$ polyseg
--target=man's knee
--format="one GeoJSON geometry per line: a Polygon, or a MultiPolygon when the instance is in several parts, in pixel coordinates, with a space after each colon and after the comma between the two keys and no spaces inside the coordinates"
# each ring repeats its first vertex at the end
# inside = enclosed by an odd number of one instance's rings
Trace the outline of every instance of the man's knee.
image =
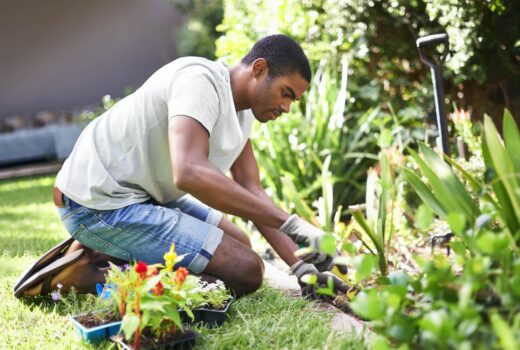
{"type": "Polygon", "coordinates": [[[256,253],[252,252],[251,256],[248,260],[247,265],[242,268],[241,275],[242,293],[239,294],[241,295],[252,293],[260,288],[263,282],[264,269],[264,265],[262,259],[256,253]]]}
{"type": "Polygon", "coordinates": [[[233,289],[238,296],[254,292],[262,285],[264,266],[260,256],[237,240],[227,235],[224,235],[221,243],[215,252],[204,272],[223,280],[228,286],[233,289]]]}

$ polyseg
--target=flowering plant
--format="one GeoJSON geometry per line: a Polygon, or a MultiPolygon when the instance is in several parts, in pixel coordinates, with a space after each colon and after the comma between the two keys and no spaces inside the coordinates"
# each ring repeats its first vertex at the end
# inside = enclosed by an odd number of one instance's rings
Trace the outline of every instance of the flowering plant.
{"type": "Polygon", "coordinates": [[[112,264],[108,273],[106,282],[112,286],[111,296],[116,303],[118,312],[122,319],[121,328],[127,340],[133,338],[133,347],[138,350],[142,333],[145,329],[154,337],[160,340],[165,338],[170,333],[175,333],[179,330],[184,331],[181,318],[178,309],[184,310],[192,319],[194,315],[188,306],[198,284],[199,277],[189,275],[188,270],[182,266],[174,271],[174,265],[182,260],[183,256],[176,256],[173,243],[170,251],[164,255],[165,266],[159,264],[149,265],[140,261],[124,269],[112,264]]]}
{"type": "Polygon", "coordinates": [[[197,297],[190,300],[190,307],[195,308],[210,307],[217,310],[225,307],[227,300],[231,299],[231,295],[225,286],[224,281],[218,280],[213,283],[209,283],[205,281],[199,280],[198,285],[195,290],[197,297]]]}

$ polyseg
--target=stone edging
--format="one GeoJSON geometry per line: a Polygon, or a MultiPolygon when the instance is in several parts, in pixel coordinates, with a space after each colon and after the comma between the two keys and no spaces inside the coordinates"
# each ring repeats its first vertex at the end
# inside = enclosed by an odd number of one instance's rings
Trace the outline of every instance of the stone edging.
{"type": "MultiPolygon", "coordinates": [[[[374,333],[369,329],[365,323],[337,309],[333,306],[325,303],[317,303],[317,308],[326,312],[331,312],[335,314],[331,322],[331,328],[336,331],[349,332],[353,332],[358,336],[362,336],[366,339],[374,336],[374,333]]],[[[278,269],[272,264],[264,260],[263,260],[265,268],[264,275],[267,284],[271,287],[285,292],[294,297],[299,297],[301,292],[296,277],[288,274],[278,269]]]]}

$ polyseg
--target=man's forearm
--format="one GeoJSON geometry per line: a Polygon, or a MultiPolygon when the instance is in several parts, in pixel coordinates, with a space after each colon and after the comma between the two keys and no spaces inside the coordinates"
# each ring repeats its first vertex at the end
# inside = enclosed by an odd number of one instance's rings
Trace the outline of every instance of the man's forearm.
{"type": "Polygon", "coordinates": [[[188,179],[178,184],[178,188],[189,193],[209,206],[218,210],[250,220],[258,224],[268,228],[279,228],[287,219],[290,216],[282,210],[273,205],[270,201],[263,200],[223,174],[218,169],[205,165],[192,165],[188,179]]]}
{"type": "Polygon", "coordinates": [[[255,225],[260,232],[277,253],[280,257],[288,266],[292,266],[300,260],[294,254],[298,248],[296,244],[287,236],[281,233],[277,230],[273,228],[266,226],[255,224],[255,225]]]}
{"type": "MultiPolygon", "coordinates": [[[[293,255],[298,248],[298,247],[288,236],[282,233],[275,228],[269,227],[253,221],[256,227],[281,258],[288,266],[292,266],[301,259],[293,255]]],[[[252,193],[268,205],[274,205],[263,189],[259,187],[252,186],[246,189],[252,193]]]]}

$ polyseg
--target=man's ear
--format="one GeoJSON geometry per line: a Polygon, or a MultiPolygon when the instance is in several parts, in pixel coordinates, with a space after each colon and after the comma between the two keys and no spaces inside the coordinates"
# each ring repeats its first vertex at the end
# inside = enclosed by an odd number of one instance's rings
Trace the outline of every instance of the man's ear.
{"type": "Polygon", "coordinates": [[[257,58],[252,64],[252,72],[254,77],[258,79],[262,77],[263,76],[268,74],[268,66],[267,61],[263,58],[257,58]]]}

